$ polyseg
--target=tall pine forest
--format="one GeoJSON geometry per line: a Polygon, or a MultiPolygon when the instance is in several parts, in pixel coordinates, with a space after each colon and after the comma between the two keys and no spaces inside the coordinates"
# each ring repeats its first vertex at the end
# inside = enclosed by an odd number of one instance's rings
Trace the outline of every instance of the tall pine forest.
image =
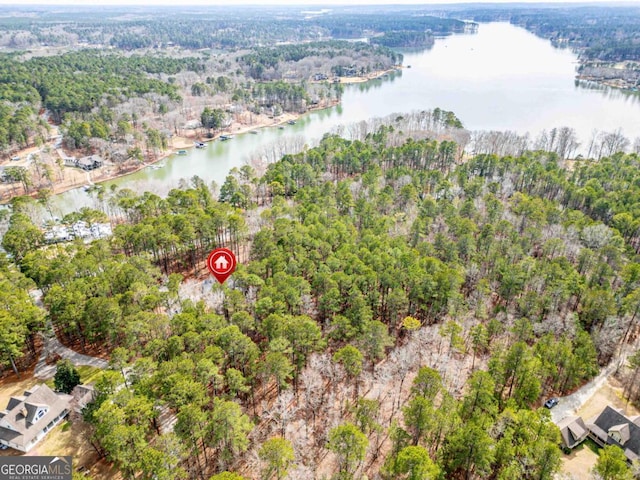
{"type": "Polygon", "coordinates": [[[0,360],[9,370],[36,348],[38,332],[54,329],[62,341],[81,350],[100,347],[109,352],[110,366],[94,382],[98,398],[83,411],[92,446],[127,479],[501,479],[553,479],[561,464],[560,434],[543,402],[547,398],[571,393],[598,374],[639,331],[640,289],[640,157],[620,152],[598,160],[569,161],[546,151],[526,151],[520,156],[468,155],[447,134],[461,126],[453,114],[423,113],[435,135],[403,130],[395,123],[377,126],[355,141],[327,133],[317,146],[282,158],[259,173],[249,166],[232,170],[223,185],[213,188],[197,177],[165,197],[123,189],[103,191],[95,210],[85,209],[72,215],[90,222],[109,219],[115,227],[112,239],[48,245],[32,220],[33,200],[14,198],[3,246],[11,255],[1,263],[0,360]],[[210,249],[227,246],[238,255],[239,268],[222,287],[210,278],[203,263],[210,249]],[[44,310],[37,307],[28,292],[41,289],[44,310]]]}

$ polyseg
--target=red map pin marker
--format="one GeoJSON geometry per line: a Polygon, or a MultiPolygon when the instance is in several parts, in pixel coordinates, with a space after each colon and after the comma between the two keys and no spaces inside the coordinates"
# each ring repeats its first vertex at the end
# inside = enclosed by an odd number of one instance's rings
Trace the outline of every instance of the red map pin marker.
{"type": "Polygon", "coordinates": [[[210,253],[207,259],[207,266],[209,270],[218,281],[222,284],[234,271],[236,267],[236,258],[233,252],[226,248],[217,248],[210,253]]]}

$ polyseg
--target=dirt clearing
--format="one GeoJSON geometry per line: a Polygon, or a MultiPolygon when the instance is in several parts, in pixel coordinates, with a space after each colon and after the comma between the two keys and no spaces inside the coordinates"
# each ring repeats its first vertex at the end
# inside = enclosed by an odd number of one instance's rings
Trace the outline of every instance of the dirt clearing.
{"type": "Polygon", "coordinates": [[[37,384],[42,383],[41,380],[32,377],[25,372],[22,379],[17,379],[13,373],[10,377],[0,380],[0,410],[4,410],[8,403],[10,397],[23,395],[25,390],[28,390],[37,384]]]}
{"type": "Polygon", "coordinates": [[[627,416],[634,416],[640,413],[632,404],[628,404],[623,398],[623,390],[619,382],[615,378],[611,377],[596,391],[590,399],[586,401],[584,405],[577,410],[577,415],[581,416],[586,422],[596,416],[608,405],[617,409],[622,409],[622,413],[627,416]]]}
{"type": "Polygon", "coordinates": [[[569,480],[583,480],[591,478],[591,471],[598,459],[598,455],[584,444],[573,450],[571,454],[563,457],[561,461],[561,468],[560,473],[557,477],[558,479],[569,480]]]}

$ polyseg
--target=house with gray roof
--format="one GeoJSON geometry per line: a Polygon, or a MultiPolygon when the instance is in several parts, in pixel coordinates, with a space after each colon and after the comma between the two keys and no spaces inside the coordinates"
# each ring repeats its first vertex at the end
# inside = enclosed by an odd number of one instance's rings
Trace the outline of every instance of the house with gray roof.
{"type": "Polygon", "coordinates": [[[578,416],[571,416],[563,419],[557,424],[561,434],[562,441],[564,446],[570,449],[574,448],[587,438],[589,431],[582,418],[578,416]]]}
{"type": "Polygon", "coordinates": [[[104,160],[98,155],[89,155],[91,156],[86,156],[79,159],[75,157],[65,157],[64,162],[66,166],[77,167],[82,169],[86,171],[92,170],[100,167],[104,164],[104,160]]]}
{"type": "Polygon", "coordinates": [[[586,424],[589,431],[589,435],[595,442],[601,446],[610,445],[617,445],[623,450],[629,462],[640,459],[640,417],[628,418],[619,411],[607,406],[600,414],[592,419],[586,424]]]}
{"type": "Polygon", "coordinates": [[[11,397],[5,410],[0,412],[0,443],[23,452],[27,452],[53,428],[65,418],[69,412],[72,396],[54,392],[45,384],[40,384],[24,392],[22,396],[11,397]]]}
{"type": "Polygon", "coordinates": [[[104,162],[102,158],[98,155],[92,155],[90,156],[83,157],[77,160],[76,166],[86,171],[92,170],[98,168],[102,166],[104,162]]]}
{"type": "Polygon", "coordinates": [[[76,413],[81,414],[83,409],[90,403],[96,399],[96,392],[93,385],[77,385],[73,390],[71,394],[73,398],[70,403],[70,407],[72,411],[76,413]]]}

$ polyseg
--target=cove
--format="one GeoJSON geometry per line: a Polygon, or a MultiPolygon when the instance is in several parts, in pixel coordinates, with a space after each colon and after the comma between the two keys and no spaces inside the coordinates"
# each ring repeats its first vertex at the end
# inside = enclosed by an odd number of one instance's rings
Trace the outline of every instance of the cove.
{"type": "MultiPolygon", "coordinates": [[[[439,108],[455,112],[468,130],[511,130],[520,133],[529,132],[533,139],[544,129],[565,126],[575,128],[582,146],[586,144],[594,130],[611,131],[619,129],[632,140],[640,130],[640,106],[637,95],[608,88],[595,88],[578,84],[575,79],[576,55],[568,50],[556,49],[547,41],[508,23],[481,23],[476,34],[460,34],[438,39],[430,50],[404,52],[404,69],[396,74],[366,83],[346,86],[341,105],[305,115],[293,125],[286,125],[284,129],[273,127],[260,129],[258,135],[244,134],[224,142],[210,142],[205,149],[190,149],[187,155],[173,155],[163,161],[164,167],[159,169],[146,168],[135,173],[104,183],[107,188],[112,184],[138,192],[151,191],[162,196],[196,174],[208,184],[213,181],[221,185],[230,170],[263,157],[272,157],[278,143],[295,148],[314,145],[327,133],[340,126],[397,113],[439,108]]],[[[59,195],[52,199],[54,209],[64,214],[84,206],[96,206],[96,200],[79,188],[59,195]]]]}

